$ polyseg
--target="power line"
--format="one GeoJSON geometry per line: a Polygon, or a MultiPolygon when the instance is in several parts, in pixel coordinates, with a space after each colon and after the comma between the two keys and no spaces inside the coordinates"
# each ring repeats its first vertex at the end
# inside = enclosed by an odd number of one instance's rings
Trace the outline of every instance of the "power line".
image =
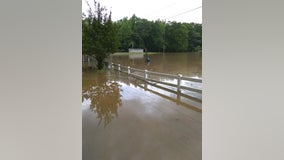
{"type": "Polygon", "coordinates": [[[202,6],[200,6],[198,7],[193,9],[183,12],[171,17],[165,19],[170,19],[181,15],[192,11],[196,10],[200,8],[202,8],[202,6]]]}
{"type": "Polygon", "coordinates": [[[155,11],[152,12],[147,14],[148,15],[146,16],[155,14],[159,12],[160,12],[165,9],[173,6],[176,5],[176,2],[169,4],[160,8],[155,10],[155,11]]]}

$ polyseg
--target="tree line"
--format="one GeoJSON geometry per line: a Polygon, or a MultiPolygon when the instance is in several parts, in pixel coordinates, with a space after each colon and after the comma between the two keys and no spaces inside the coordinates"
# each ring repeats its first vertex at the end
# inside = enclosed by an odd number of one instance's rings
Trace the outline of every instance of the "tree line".
{"type": "Polygon", "coordinates": [[[104,59],[116,51],[128,51],[129,48],[142,48],[146,51],[151,52],[194,52],[201,51],[202,47],[202,24],[192,23],[168,22],[160,20],[152,21],[140,18],[134,15],[129,19],[126,17],[113,23],[111,16],[111,12],[108,12],[106,8],[102,6],[94,0],[94,7],[89,6],[88,15],[82,14],[82,51],[83,55],[88,55],[95,56],[98,63],[97,64],[98,69],[102,69],[104,59]]]}
{"type": "Polygon", "coordinates": [[[129,20],[127,17],[115,22],[117,29],[117,34],[119,42],[119,51],[126,51],[130,48],[142,48],[152,52],[194,52],[202,50],[202,24],[194,23],[167,22],[161,20],[151,21],[137,17],[138,16],[133,15],[129,20]]]}

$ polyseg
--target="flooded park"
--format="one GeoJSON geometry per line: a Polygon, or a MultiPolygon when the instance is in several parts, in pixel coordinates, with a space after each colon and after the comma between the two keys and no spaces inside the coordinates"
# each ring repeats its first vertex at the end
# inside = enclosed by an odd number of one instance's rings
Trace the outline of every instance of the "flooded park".
{"type": "MultiPolygon", "coordinates": [[[[92,160],[96,159],[109,160],[124,160],[128,159],[135,160],[156,160],[160,159],[167,160],[202,160],[202,94],[183,90],[177,93],[175,86],[156,85],[156,80],[163,82],[176,84],[177,80],[171,77],[159,76],[151,77],[155,83],[151,83],[131,75],[134,74],[134,69],[130,71],[130,67],[138,70],[176,75],[180,74],[184,77],[189,77],[197,79],[202,79],[202,53],[161,53],[159,54],[149,54],[151,61],[146,64],[142,55],[136,54],[131,55],[125,54],[117,55],[113,55],[109,58],[109,62],[114,64],[128,67],[128,74],[120,71],[111,65],[106,69],[99,71],[84,71],[82,75],[82,130],[83,160],[92,160]]],[[[197,90],[202,90],[202,84],[191,82],[183,82],[184,80],[180,83],[186,86],[191,86],[197,90]]],[[[83,63],[83,66],[87,64],[83,63]]]]}

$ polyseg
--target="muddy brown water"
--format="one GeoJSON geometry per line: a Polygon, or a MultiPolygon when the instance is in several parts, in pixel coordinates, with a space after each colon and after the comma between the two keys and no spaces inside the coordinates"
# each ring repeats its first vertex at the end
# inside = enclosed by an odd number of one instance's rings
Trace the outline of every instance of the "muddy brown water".
{"type": "MultiPolygon", "coordinates": [[[[125,160],[129,159],[138,160],[154,160],[158,159],[169,160],[175,159],[186,160],[201,160],[202,136],[202,118],[201,103],[182,97],[178,95],[156,87],[143,82],[126,74],[111,70],[105,70],[97,72],[83,72],[82,87],[82,110],[83,156],[83,160],[125,160]]],[[[179,73],[193,77],[202,77],[201,66],[201,56],[196,54],[187,55],[183,54],[177,56],[173,54],[150,55],[151,59],[151,63],[147,65],[143,59],[137,58],[133,59],[126,56],[120,56],[112,57],[113,62],[131,66],[142,69],[146,68],[150,70],[174,74],[179,73]],[[158,63],[160,58],[164,59],[158,63]],[[174,62],[179,60],[179,63],[174,62]]]]}
{"type": "Polygon", "coordinates": [[[111,62],[140,69],[147,69],[147,70],[159,72],[173,74],[181,74],[185,76],[193,77],[202,78],[202,54],[198,53],[161,53],[159,54],[149,54],[150,59],[150,63],[146,64],[142,56],[133,56],[129,55],[115,56],[111,56],[110,59],[111,62]]]}

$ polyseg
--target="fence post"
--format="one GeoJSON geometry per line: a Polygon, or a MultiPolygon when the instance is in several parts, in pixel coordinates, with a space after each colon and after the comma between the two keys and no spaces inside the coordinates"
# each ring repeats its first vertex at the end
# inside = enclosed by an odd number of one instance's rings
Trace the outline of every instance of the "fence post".
{"type": "Polygon", "coordinates": [[[148,70],[147,70],[145,70],[145,72],[144,77],[146,81],[148,77],[147,71],[148,73],[148,70]]]}
{"type": "Polygon", "coordinates": [[[181,81],[182,75],[183,74],[178,74],[177,88],[177,91],[180,92],[181,81]]]}
{"type": "Polygon", "coordinates": [[[128,68],[128,74],[130,74],[130,66],[126,67],[128,68]]]}
{"type": "Polygon", "coordinates": [[[120,72],[121,71],[120,64],[118,64],[118,71],[120,72]]]}

